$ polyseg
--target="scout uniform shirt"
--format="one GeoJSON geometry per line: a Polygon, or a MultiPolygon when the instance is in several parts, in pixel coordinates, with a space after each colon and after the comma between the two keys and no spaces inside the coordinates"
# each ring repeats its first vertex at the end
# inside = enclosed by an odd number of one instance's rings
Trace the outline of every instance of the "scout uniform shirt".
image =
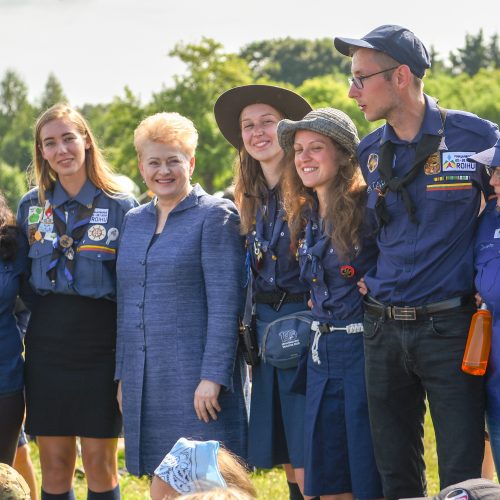
{"type": "Polygon", "coordinates": [[[13,393],[23,388],[23,375],[22,344],[14,313],[15,301],[19,292],[21,275],[25,272],[27,252],[23,239],[18,238],[18,247],[16,255],[13,260],[6,260],[0,259],[0,394],[13,393]]]}
{"type": "Polygon", "coordinates": [[[475,248],[476,288],[492,314],[493,326],[491,351],[486,375],[487,401],[488,413],[496,419],[500,418],[500,211],[496,205],[496,198],[488,203],[481,217],[475,243],[475,248]]]}
{"type": "Polygon", "coordinates": [[[49,293],[76,294],[92,298],[116,299],[115,263],[119,236],[124,215],[137,204],[131,196],[110,197],[94,186],[91,181],[87,180],[78,194],[71,200],[57,180],[52,191],[47,191],[45,205],[41,207],[38,197],[38,189],[33,189],[21,199],[17,216],[18,224],[22,229],[30,245],[29,255],[31,267],[30,283],[35,292],[43,296],[49,293]],[[78,224],[82,207],[89,209],[87,225],[83,219],[82,235],[79,239],[70,237],[78,224]],[[67,235],[58,234],[57,222],[58,213],[63,220],[67,235]],[[58,258],[54,254],[54,247],[59,239],[63,251],[58,258]],[[68,260],[74,261],[72,266],[68,266],[68,260]],[[52,276],[50,272],[51,265],[54,269],[52,276]]]}
{"type": "Polygon", "coordinates": [[[419,132],[412,142],[399,140],[391,126],[387,124],[374,131],[362,140],[358,148],[358,156],[368,192],[368,209],[373,215],[380,188],[384,185],[379,174],[380,146],[390,140],[395,146],[392,170],[395,176],[402,178],[411,169],[415,156],[416,145],[424,133],[441,137],[437,152],[429,156],[428,160],[415,179],[406,188],[414,206],[417,223],[411,221],[401,195],[388,189],[385,193],[385,204],[391,220],[379,229],[377,243],[380,251],[376,267],[364,277],[370,296],[385,304],[416,306],[450,298],[464,296],[472,293],[473,273],[473,240],[481,199],[481,191],[486,195],[491,192],[485,169],[466,159],[474,153],[488,148],[495,144],[500,135],[495,125],[472,114],[460,111],[447,110],[444,122],[436,103],[432,98],[425,96],[426,108],[424,119],[419,132]]]}
{"type": "Polygon", "coordinates": [[[292,294],[307,293],[307,287],[299,281],[299,271],[297,262],[290,249],[290,235],[288,225],[284,218],[284,213],[275,188],[268,191],[267,199],[258,210],[255,229],[247,235],[247,266],[251,264],[255,278],[254,292],[276,292],[284,290],[292,294]]]}
{"type": "Polygon", "coordinates": [[[299,244],[298,255],[301,272],[300,276],[301,280],[310,286],[313,305],[312,312],[315,320],[337,326],[344,326],[349,323],[362,322],[363,318],[362,296],[358,290],[357,281],[375,264],[378,251],[373,238],[363,238],[363,245],[358,254],[351,259],[341,259],[331,245],[330,237],[321,229],[317,214],[313,214],[306,227],[305,236],[299,244]]]}

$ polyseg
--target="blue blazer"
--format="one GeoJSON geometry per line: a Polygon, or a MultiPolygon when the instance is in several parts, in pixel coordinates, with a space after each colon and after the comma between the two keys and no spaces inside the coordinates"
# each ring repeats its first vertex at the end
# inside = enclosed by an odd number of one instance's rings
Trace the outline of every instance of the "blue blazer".
{"type": "Polygon", "coordinates": [[[154,202],[131,210],[126,216],[123,228],[117,265],[118,291],[118,330],[116,378],[122,380],[124,422],[127,469],[136,476],[153,472],[180,436],[202,440],[221,440],[227,448],[244,457],[246,448],[246,416],[239,370],[236,363],[237,354],[238,318],[243,305],[244,247],[239,232],[239,215],[231,202],[208,195],[198,185],[169,215],[162,233],[152,245],[157,219],[154,202]],[[219,400],[222,409],[218,419],[207,424],[197,419],[193,404],[195,389],[203,378],[222,384],[219,400]]]}

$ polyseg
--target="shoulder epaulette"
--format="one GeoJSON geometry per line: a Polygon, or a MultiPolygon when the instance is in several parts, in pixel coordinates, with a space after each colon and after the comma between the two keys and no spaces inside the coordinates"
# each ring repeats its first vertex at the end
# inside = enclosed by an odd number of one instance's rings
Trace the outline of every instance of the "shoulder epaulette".
{"type": "Polygon", "coordinates": [[[479,117],[475,114],[464,111],[448,110],[447,119],[452,124],[457,127],[482,136],[489,134],[493,130],[498,128],[493,122],[479,117]]]}
{"type": "Polygon", "coordinates": [[[383,132],[384,126],[381,126],[373,131],[362,139],[358,147],[357,151],[359,156],[367,149],[380,140],[383,132]]]}
{"type": "Polygon", "coordinates": [[[34,188],[24,194],[20,200],[19,205],[36,200],[38,203],[38,188],[34,188]]]}

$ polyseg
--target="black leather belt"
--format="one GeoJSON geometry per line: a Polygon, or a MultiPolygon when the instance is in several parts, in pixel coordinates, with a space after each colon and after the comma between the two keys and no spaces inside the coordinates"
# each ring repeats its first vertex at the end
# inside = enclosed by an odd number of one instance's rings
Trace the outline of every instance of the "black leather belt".
{"type": "Polygon", "coordinates": [[[260,292],[255,295],[255,302],[262,304],[272,304],[277,312],[283,303],[300,303],[308,300],[309,296],[305,293],[295,294],[290,294],[285,291],[281,292],[260,292]]]}
{"type": "Polygon", "coordinates": [[[383,318],[405,321],[412,321],[425,318],[434,313],[440,312],[473,303],[473,296],[466,296],[464,297],[458,297],[414,307],[404,306],[392,306],[383,304],[370,297],[365,297],[364,302],[365,311],[383,318]]]}

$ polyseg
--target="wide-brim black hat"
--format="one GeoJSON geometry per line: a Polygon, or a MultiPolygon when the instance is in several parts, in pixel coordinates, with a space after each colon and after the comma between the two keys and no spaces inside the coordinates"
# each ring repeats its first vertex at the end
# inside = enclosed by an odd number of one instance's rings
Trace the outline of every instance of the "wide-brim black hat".
{"type": "Polygon", "coordinates": [[[279,111],[287,118],[294,120],[301,120],[312,108],[305,99],[293,91],[277,86],[253,84],[235,87],[221,94],[214,105],[214,113],[216,121],[221,132],[227,141],[238,150],[242,145],[240,122],[241,111],[247,106],[253,104],[266,104],[271,106],[279,111]]]}

